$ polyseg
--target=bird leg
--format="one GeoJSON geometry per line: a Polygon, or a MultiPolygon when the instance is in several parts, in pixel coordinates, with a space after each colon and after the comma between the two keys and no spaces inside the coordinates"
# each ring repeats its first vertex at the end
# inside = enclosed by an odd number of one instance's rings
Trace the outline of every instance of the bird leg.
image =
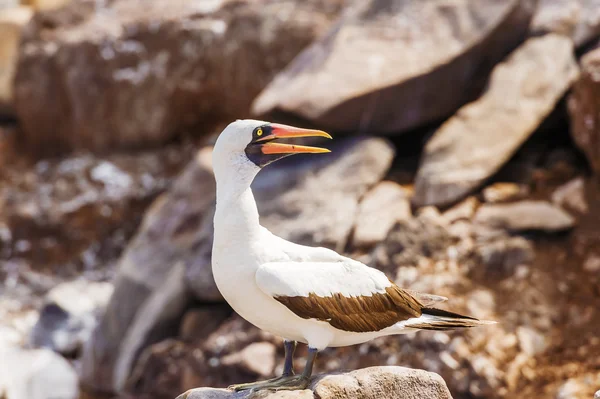
{"type": "Polygon", "coordinates": [[[231,385],[227,388],[237,391],[252,389],[261,389],[263,385],[267,384],[274,383],[285,378],[290,377],[294,375],[293,364],[293,357],[296,347],[296,341],[284,340],[285,359],[283,372],[281,376],[268,380],[249,383],[231,385]]]}
{"type": "Polygon", "coordinates": [[[303,372],[299,375],[294,375],[283,377],[271,382],[266,382],[258,387],[254,387],[251,391],[255,392],[259,390],[272,390],[276,391],[285,390],[299,390],[306,389],[309,385],[314,363],[315,362],[318,350],[314,348],[309,347],[307,362],[303,372]]]}

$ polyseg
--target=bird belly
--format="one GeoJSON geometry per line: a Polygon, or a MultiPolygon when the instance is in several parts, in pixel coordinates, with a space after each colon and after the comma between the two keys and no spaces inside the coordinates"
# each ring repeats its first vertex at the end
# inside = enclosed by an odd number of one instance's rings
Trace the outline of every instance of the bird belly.
{"type": "Polygon", "coordinates": [[[216,283],[224,298],[240,316],[258,328],[285,339],[301,342],[317,348],[348,346],[362,343],[381,336],[408,332],[394,326],[379,331],[363,333],[346,331],[335,328],[325,321],[301,318],[270,296],[266,294],[256,285],[254,276],[255,272],[248,272],[248,268],[241,268],[235,271],[220,267],[215,267],[213,271],[216,283]]]}

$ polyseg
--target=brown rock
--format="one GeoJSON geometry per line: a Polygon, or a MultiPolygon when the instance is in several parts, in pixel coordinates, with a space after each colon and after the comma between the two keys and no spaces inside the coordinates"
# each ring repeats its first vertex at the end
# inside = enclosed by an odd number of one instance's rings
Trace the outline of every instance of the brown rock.
{"type": "MultiPolygon", "coordinates": [[[[372,367],[358,370],[343,374],[337,374],[314,377],[310,390],[271,393],[266,395],[264,399],[305,399],[316,397],[323,399],[427,399],[452,399],[444,381],[437,373],[392,366],[389,367],[372,367]]],[[[243,399],[250,398],[251,392],[236,394],[231,391],[207,388],[198,388],[183,393],[176,399],[231,399],[236,398],[243,399]]]]}
{"type": "Polygon", "coordinates": [[[31,7],[20,6],[4,9],[0,8],[0,47],[0,116],[13,116],[15,111],[14,106],[13,80],[16,72],[19,44],[21,37],[21,33],[24,27],[29,21],[33,13],[31,7]]]}
{"type": "Polygon", "coordinates": [[[484,198],[486,202],[491,203],[506,202],[521,198],[527,193],[526,187],[513,183],[495,183],[485,188],[482,193],[484,198]]]}
{"type": "Polygon", "coordinates": [[[299,115],[327,128],[341,131],[402,132],[446,116],[472,98],[473,86],[488,74],[494,64],[524,39],[534,8],[534,1],[505,0],[501,1],[481,0],[433,2],[423,1],[388,0],[381,1],[372,0],[356,3],[354,8],[324,36],[299,55],[261,94],[253,104],[254,112],[260,114],[281,110],[299,115]]]}
{"type": "Polygon", "coordinates": [[[534,131],[551,111],[577,76],[577,66],[573,56],[573,46],[571,41],[563,36],[551,34],[543,37],[530,39],[518,49],[505,61],[495,68],[490,80],[489,87],[482,97],[460,109],[458,113],[441,126],[426,146],[421,165],[416,178],[416,189],[413,201],[417,206],[451,204],[472,191],[499,169],[534,131]]]}
{"type": "Polygon", "coordinates": [[[444,212],[442,216],[446,223],[450,224],[458,221],[465,220],[470,220],[474,215],[476,211],[480,204],[476,197],[469,197],[444,212]]]}
{"type": "Polygon", "coordinates": [[[584,55],[581,59],[581,68],[582,72],[573,87],[572,93],[569,97],[568,102],[568,107],[571,123],[571,134],[576,144],[583,152],[586,156],[593,170],[596,174],[600,174],[600,49],[595,49],[584,55]]]}
{"type": "Polygon", "coordinates": [[[572,180],[558,187],[552,194],[552,202],[558,205],[575,211],[579,213],[584,214],[588,212],[588,205],[585,196],[585,182],[583,178],[579,177],[572,180]]]}
{"type": "Polygon", "coordinates": [[[230,316],[232,311],[228,305],[224,304],[213,304],[211,305],[205,305],[199,308],[195,308],[187,311],[182,320],[180,328],[180,338],[186,342],[193,343],[204,339],[220,326],[222,322],[230,316]]]}
{"type": "MultiPolygon", "coordinates": [[[[8,261],[16,256],[26,261],[33,270],[46,272],[68,278],[79,276],[83,269],[99,278],[109,277],[113,270],[105,266],[116,260],[137,228],[147,207],[170,183],[192,156],[191,147],[184,145],[170,145],[152,152],[142,151],[132,154],[118,153],[101,156],[86,154],[74,154],[67,157],[46,159],[33,164],[24,164],[22,153],[17,153],[4,165],[0,166],[0,226],[7,227],[6,238],[0,246],[0,261],[8,261]]],[[[11,147],[7,151],[17,151],[11,147]]]]}
{"type": "Polygon", "coordinates": [[[244,370],[259,377],[267,377],[273,374],[273,370],[275,366],[275,360],[276,348],[272,343],[266,342],[257,342],[249,345],[240,351],[224,357],[221,361],[223,365],[228,366],[235,365],[240,367],[244,370]]]}
{"type": "Polygon", "coordinates": [[[157,0],[140,7],[138,0],[118,0],[104,3],[98,10],[95,0],[78,0],[61,9],[37,14],[24,35],[15,82],[15,105],[25,140],[31,148],[43,152],[82,148],[100,151],[114,148],[148,146],[163,143],[184,130],[207,126],[247,115],[251,101],[280,69],[327,27],[343,0],[331,2],[265,1],[234,0],[196,3],[184,1],[157,0]]]}
{"type": "Polygon", "coordinates": [[[475,216],[474,222],[496,228],[500,228],[512,231],[541,230],[547,232],[556,232],[571,229],[575,224],[574,219],[567,213],[558,207],[544,201],[522,201],[508,204],[486,204],[481,206],[478,210],[475,216]]]}
{"type": "Polygon", "coordinates": [[[354,230],[353,241],[354,246],[361,247],[373,245],[385,239],[389,231],[396,222],[409,219],[411,215],[410,203],[408,197],[408,193],[399,185],[393,182],[387,181],[383,181],[368,192],[361,201],[356,218],[354,230]]]}
{"type": "Polygon", "coordinates": [[[65,6],[73,0],[25,0],[21,3],[25,3],[31,6],[37,10],[50,10],[59,8],[65,6]]]}
{"type": "Polygon", "coordinates": [[[574,41],[576,48],[588,43],[600,35],[600,1],[596,0],[540,0],[530,28],[533,34],[537,34],[553,32],[568,36],[574,41]]]}

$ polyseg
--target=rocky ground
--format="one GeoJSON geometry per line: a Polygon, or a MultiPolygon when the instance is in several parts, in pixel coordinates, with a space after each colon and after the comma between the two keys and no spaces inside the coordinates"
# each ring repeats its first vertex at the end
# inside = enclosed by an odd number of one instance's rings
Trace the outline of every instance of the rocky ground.
{"type": "MultiPolygon", "coordinates": [[[[402,0],[364,1],[228,0],[197,3],[156,0],[141,8],[136,0],[4,1],[0,5],[0,229],[0,398],[173,398],[195,387],[222,387],[238,382],[269,378],[281,372],[283,357],[281,340],[248,324],[229,309],[215,286],[210,269],[215,189],[211,163],[213,138],[230,119],[252,116],[329,130],[334,136],[331,154],[312,158],[293,157],[264,169],[253,185],[263,224],[274,233],[298,243],[330,247],[380,269],[404,288],[449,297],[442,307],[497,321],[498,325],[458,332],[428,332],[380,339],[352,347],[324,350],[317,361],[317,373],[345,372],[327,390],[317,384],[297,397],[337,397],[337,388],[350,392],[360,378],[377,382],[384,371],[364,368],[375,366],[403,366],[439,374],[454,398],[592,398],[600,388],[600,88],[600,3],[596,0],[451,0],[444,3],[402,0]]],[[[302,368],[306,351],[300,346],[295,365],[302,368]]],[[[208,391],[190,391],[188,398],[202,397],[208,391]]],[[[400,374],[396,388],[410,380],[400,374]]],[[[366,399],[373,392],[361,382],[366,399]]],[[[375,391],[390,384],[378,381],[375,391]]]]}

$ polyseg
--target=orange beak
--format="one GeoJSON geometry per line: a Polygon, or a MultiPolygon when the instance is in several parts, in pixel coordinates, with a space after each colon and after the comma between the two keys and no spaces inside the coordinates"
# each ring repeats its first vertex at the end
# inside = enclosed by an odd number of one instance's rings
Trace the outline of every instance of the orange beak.
{"type": "Polygon", "coordinates": [[[308,153],[328,153],[330,150],[323,148],[298,145],[271,142],[271,140],[292,138],[311,137],[323,137],[331,139],[333,138],[327,133],[320,130],[304,129],[281,124],[271,123],[271,134],[254,141],[257,143],[265,142],[261,146],[261,150],[263,154],[285,154],[308,153]]]}

